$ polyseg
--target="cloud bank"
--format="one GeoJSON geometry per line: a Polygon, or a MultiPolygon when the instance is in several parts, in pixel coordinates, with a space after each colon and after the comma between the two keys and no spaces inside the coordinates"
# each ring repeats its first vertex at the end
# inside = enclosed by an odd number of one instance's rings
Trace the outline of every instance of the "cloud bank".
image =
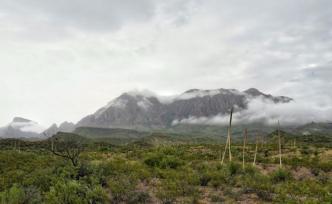
{"type": "MultiPolygon", "coordinates": [[[[302,107],[314,108],[311,115],[321,106],[325,107],[332,103],[331,65],[332,55],[332,0],[280,0],[276,1],[256,0],[166,0],[120,0],[32,0],[0,0],[0,92],[2,96],[0,102],[0,124],[6,125],[15,115],[30,118],[47,126],[67,120],[77,121],[127,90],[137,89],[151,89],[162,95],[170,95],[194,88],[205,89],[231,88],[242,90],[252,87],[274,95],[284,95],[294,98],[297,102],[310,101],[302,107]]],[[[322,121],[328,115],[321,113],[322,121]]]]}
{"type": "MultiPolygon", "coordinates": [[[[248,109],[236,112],[233,115],[233,124],[239,124],[262,123],[266,125],[270,125],[275,126],[279,120],[282,125],[301,125],[312,122],[332,122],[331,116],[332,112],[332,106],[320,106],[314,103],[306,101],[292,101],[288,103],[274,103],[270,100],[266,100],[260,97],[248,101],[248,109]]],[[[229,121],[229,115],[219,115],[212,117],[190,117],[185,119],[177,120],[173,121],[173,125],[182,124],[194,124],[217,125],[228,125],[229,121]]]]}

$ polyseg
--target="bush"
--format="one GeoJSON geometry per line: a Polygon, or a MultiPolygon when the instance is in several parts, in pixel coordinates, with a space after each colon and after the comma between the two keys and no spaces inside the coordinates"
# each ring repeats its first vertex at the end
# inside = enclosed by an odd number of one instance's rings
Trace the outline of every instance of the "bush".
{"type": "Polygon", "coordinates": [[[175,169],[182,165],[183,165],[183,161],[174,156],[168,155],[166,155],[158,153],[159,154],[152,154],[147,157],[144,161],[145,164],[151,167],[156,167],[164,169],[169,169],[167,168],[175,169]]]}
{"type": "Polygon", "coordinates": [[[184,163],[177,158],[173,156],[168,156],[163,158],[160,164],[160,167],[164,169],[170,168],[172,169],[176,169],[184,163]]]}
{"type": "Polygon", "coordinates": [[[130,192],[128,200],[128,204],[143,204],[148,203],[149,199],[150,201],[150,196],[147,192],[143,192],[135,191],[131,193],[130,192]]]}
{"type": "Polygon", "coordinates": [[[0,193],[0,199],[1,203],[6,204],[19,204],[24,203],[25,199],[25,195],[24,190],[20,187],[16,185],[14,185],[8,190],[0,193]]]}
{"type": "Polygon", "coordinates": [[[199,177],[199,181],[201,186],[207,186],[209,182],[210,182],[212,178],[210,177],[212,176],[207,173],[205,173],[203,174],[199,177]]]}
{"type": "Polygon", "coordinates": [[[97,187],[89,187],[76,181],[70,181],[63,183],[59,182],[53,187],[50,190],[46,195],[46,202],[51,204],[66,203],[70,204],[93,203],[102,203],[106,202],[106,195],[102,188],[95,186],[97,187]]]}
{"type": "Polygon", "coordinates": [[[288,171],[284,169],[280,168],[279,169],[272,173],[271,178],[272,182],[274,183],[283,182],[292,178],[291,173],[288,171]]]}
{"type": "Polygon", "coordinates": [[[172,181],[166,181],[168,180],[164,181],[163,181],[161,186],[160,186],[156,195],[161,200],[163,204],[170,204],[174,202],[175,202],[177,196],[179,195],[177,186],[176,182],[172,181]]]}
{"type": "Polygon", "coordinates": [[[234,162],[232,162],[228,164],[227,167],[228,170],[231,176],[233,176],[238,173],[241,168],[239,164],[234,162]]]}
{"type": "Polygon", "coordinates": [[[124,175],[122,175],[111,179],[108,183],[108,186],[111,191],[112,197],[113,202],[117,202],[124,201],[128,199],[128,195],[135,189],[136,183],[137,182],[135,182],[124,175]]]}

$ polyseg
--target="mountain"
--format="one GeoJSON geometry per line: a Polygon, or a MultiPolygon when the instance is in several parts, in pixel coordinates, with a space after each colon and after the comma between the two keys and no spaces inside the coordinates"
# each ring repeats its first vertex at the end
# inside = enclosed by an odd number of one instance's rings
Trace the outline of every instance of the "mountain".
{"type": "Polygon", "coordinates": [[[295,128],[295,130],[293,131],[301,135],[306,135],[308,136],[317,134],[328,135],[332,135],[332,123],[326,122],[328,123],[320,123],[313,122],[309,123],[295,128]]]}
{"type": "Polygon", "coordinates": [[[70,122],[64,121],[66,122],[61,123],[58,127],[57,124],[54,124],[49,127],[49,128],[44,131],[43,131],[42,135],[47,136],[45,137],[50,137],[58,133],[59,132],[67,132],[65,133],[73,132],[75,129],[75,124],[70,122]]]}
{"type": "Polygon", "coordinates": [[[294,100],[288,97],[282,96],[275,97],[269,94],[265,94],[254,88],[251,88],[242,92],[235,89],[223,89],[209,90],[191,89],[175,97],[171,100],[166,101],[148,92],[131,92],[125,93],[110,102],[104,107],[101,108],[94,113],[83,118],[75,126],[80,127],[119,128],[141,128],[146,129],[171,127],[174,122],[180,120],[192,117],[210,117],[218,115],[224,115],[229,114],[231,108],[235,106],[235,112],[241,111],[247,109],[249,101],[258,98],[276,103],[287,103],[294,100]]]}
{"type": "Polygon", "coordinates": [[[43,130],[43,127],[41,126],[37,123],[28,119],[23,118],[19,117],[15,117],[7,126],[0,128],[0,138],[40,138],[40,134],[43,130]]]}

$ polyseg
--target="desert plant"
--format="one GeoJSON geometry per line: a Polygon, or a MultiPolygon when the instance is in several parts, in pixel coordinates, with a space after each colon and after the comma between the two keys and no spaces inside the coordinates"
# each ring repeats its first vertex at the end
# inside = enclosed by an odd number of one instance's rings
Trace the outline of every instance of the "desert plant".
{"type": "Polygon", "coordinates": [[[284,169],[280,168],[279,169],[275,171],[271,174],[271,178],[272,182],[276,183],[281,182],[283,182],[292,178],[292,176],[290,172],[284,169]]]}
{"type": "Polygon", "coordinates": [[[244,171],[245,165],[245,150],[246,146],[247,134],[247,129],[244,130],[243,141],[243,145],[242,160],[242,167],[244,171]]]}

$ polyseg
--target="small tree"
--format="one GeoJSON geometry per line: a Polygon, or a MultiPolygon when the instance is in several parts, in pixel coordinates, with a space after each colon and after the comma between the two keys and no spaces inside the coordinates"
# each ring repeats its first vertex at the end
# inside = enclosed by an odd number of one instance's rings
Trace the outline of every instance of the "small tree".
{"type": "Polygon", "coordinates": [[[86,143],[86,139],[84,137],[71,133],[67,133],[59,132],[51,138],[50,137],[51,144],[51,148],[50,150],[54,155],[62,157],[70,161],[72,161],[71,162],[73,166],[77,166],[79,162],[79,157],[80,153],[84,150],[84,144],[86,143]]]}

